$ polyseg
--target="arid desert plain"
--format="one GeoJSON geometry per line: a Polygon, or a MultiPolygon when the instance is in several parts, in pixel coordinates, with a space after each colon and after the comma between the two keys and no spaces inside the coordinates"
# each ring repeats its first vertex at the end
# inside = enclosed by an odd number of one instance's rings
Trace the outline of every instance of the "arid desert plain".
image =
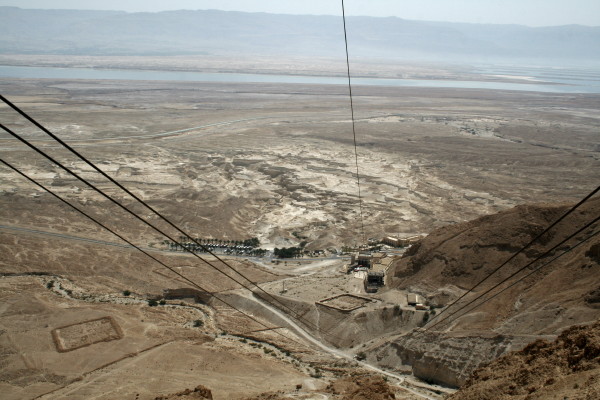
{"type": "MultiPolygon", "coordinates": [[[[437,228],[502,211],[523,203],[561,203],[577,201],[593,188],[600,170],[600,96],[596,94],[551,93],[473,89],[366,86],[353,86],[358,168],[360,172],[364,237],[362,233],[356,176],[355,152],[347,86],[267,83],[224,83],[43,79],[1,79],[0,92],[153,207],[195,237],[237,241],[257,237],[265,250],[305,244],[307,249],[327,251],[322,260],[273,262],[269,259],[233,257],[225,259],[271,293],[286,294],[289,302],[315,302],[344,292],[364,296],[362,285],[342,270],[349,260],[334,255],[347,248],[389,235],[425,235],[437,228]]],[[[262,325],[214,300],[210,305],[169,300],[157,307],[148,307],[147,297],[188,286],[185,281],[133,249],[105,244],[122,242],[5,167],[0,167],[0,312],[0,392],[5,399],[41,398],[150,399],[202,384],[211,389],[216,399],[237,399],[275,391],[296,392],[296,398],[337,398],[314,394],[327,386],[327,379],[369,369],[353,359],[363,344],[390,331],[389,327],[338,339],[313,331],[331,351],[321,348],[294,329],[280,311],[259,306],[260,300],[193,256],[165,251],[164,238],[3,132],[0,136],[1,157],[176,269],[254,316],[262,325]]],[[[0,109],[1,122],[177,238],[179,234],[133,201],[9,108],[3,105],[0,109]]],[[[437,398],[448,389],[390,376],[389,383],[398,383],[396,398],[437,398]]],[[[381,291],[365,309],[392,310],[399,302],[392,291],[381,291]]],[[[332,315],[328,326],[346,323],[332,315]]],[[[405,320],[406,326],[418,326],[417,321],[405,320]]]]}

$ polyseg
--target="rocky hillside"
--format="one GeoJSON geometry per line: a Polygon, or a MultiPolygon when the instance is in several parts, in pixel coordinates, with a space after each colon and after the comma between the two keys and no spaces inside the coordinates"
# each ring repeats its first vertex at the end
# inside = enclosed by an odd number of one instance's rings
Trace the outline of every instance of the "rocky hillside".
{"type": "Polygon", "coordinates": [[[456,335],[441,333],[421,333],[417,331],[392,340],[368,353],[368,361],[377,364],[382,367],[393,370],[411,372],[415,376],[425,381],[451,387],[459,387],[465,384],[473,371],[480,366],[493,360],[511,350],[520,349],[528,343],[528,339],[509,335],[478,334],[456,335]]]}
{"type": "MultiPolygon", "coordinates": [[[[245,398],[242,400],[278,400],[305,399],[322,398],[334,400],[389,400],[393,399],[402,400],[413,400],[421,398],[416,397],[405,391],[390,384],[380,376],[374,375],[362,375],[358,373],[351,376],[334,380],[325,387],[318,389],[309,389],[300,384],[296,386],[295,390],[285,391],[269,392],[254,396],[245,398]]],[[[201,385],[192,390],[186,390],[173,394],[155,397],[155,400],[213,400],[211,391],[207,388],[201,385]]]]}
{"type": "MultiPolygon", "coordinates": [[[[457,308],[450,309],[443,314],[441,310],[482,279],[567,211],[572,205],[522,205],[506,211],[436,230],[413,247],[390,268],[389,284],[393,289],[421,293],[432,307],[428,332],[416,331],[404,335],[400,334],[368,349],[368,360],[384,367],[399,370],[409,369],[421,379],[455,387],[463,386],[475,369],[511,351],[519,350],[538,339],[552,340],[566,329],[577,324],[592,324],[600,318],[600,237],[596,236],[481,306],[431,328],[433,321],[439,321],[457,308]]],[[[532,246],[469,295],[464,304],[531,261],[600,215],[600,199],[596,198],[585,203],[532,246]]],[[[597,231],[599,223],[558,248],[558,252],[544,257],[532,269],[544,264],[569,247],[597,231]]],[[[533,270],[527,269],[516,277],[521,277],[533,270]]]]}
{"type": "Polygon", "coordinates": [[[449,397],[448,400],[523,399],[600,399],[600,321],[590,326],[578,326],[567,329],[553,342],[539,340],[529,345],[520,351],[510,353],[477,370],[460,391],[449,397]]]}
{"type": "MultiPolygon", "coordinates": [[[[571,205],[521,205],[509,210],[436,230],[408,251],[391,269],[390,287],[415,291],[427,296],[433,306],[442,306],[447,304],[490,273],[523,246],[566,212],[571,205]]],[[[488,303],[455,322],[452,330],[494,330],[499,333],[532,335],[545,334],[558,334],[564,327],[595,320],[598,316],[600,285],[600,237],[596,236],[582,245],[558,259],[488,303]]],[[[600,199],[596,198],[585,203],[532,246],[510,262],[474,292],[480,293],[513,273],[592,220],[600,215],[600,199]]],[[[544,257],[531,268],[542,265],[567,248],[597,230],[596,225],[559,248],[558,252],[544,257]]],[[[521,277],[532,270],[528,269],[516,277],[521,277]]]]}
{"type": "Polygon", "coordinates": [[[212,394],[211,390],[202,385],[198,385],[195,389],[187,389],[183,391],[173,394],[155,397],[155,400],[213,400],[212,394]]]}
{"type": "Polygon", "coordinates": [[[391,385],[380,376],[363,375],[358,374],[335,380],[322,389],[314,390],[309,390],[303,389],[301,384],[294,392],[289,392],[265,393],[261,395],[244,399],[245,400],[290,400],[294,398],[306,399],[321,398],[335,400],[388,400],[395,399],[399,400],[404,399],[409,400],[420,399],[411,395],[411,394],[391,385]]]}

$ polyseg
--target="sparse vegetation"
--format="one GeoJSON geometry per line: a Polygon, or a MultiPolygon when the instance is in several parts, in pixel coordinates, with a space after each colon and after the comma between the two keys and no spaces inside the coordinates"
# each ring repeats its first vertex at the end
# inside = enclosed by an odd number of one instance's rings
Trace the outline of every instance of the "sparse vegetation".
{"type": "Polygon", "coordinates": [[[357,359],[355,360],[362,361],[366,359],[366,355],[364,351],[363,353],[362,351],[358,353],[355,358],[357,359]]]}
{"type": "Polygon", "coordinates": [[[178,241],[174,242],[167,240],[163,240],[162,243],[168,249],[172,251],[184,251],[189,250],[197,253],[201,252],[205,252],[208,250],[213,251],[218,248],[219,249],[234,252],[244,252],[244,254],[263,255],[267,251],[263,249],[259,249],[260,243],[259,239],[255,237],[249,239],[241,240],[215,239],[213,238],[207,239],[196,237],[193,242],[185,236],[180,236],[178,241]]]}
{"type": "Polygon", "coordinates": [[[130,296],[131,294],[132,293],[128,290],[124,290],[123,293],[124,296],[130,296]]]}
{"type": "Polygon", "coordinates": [[[148,302],[148,304],[150,307],[154,307],[158,305],[158,302],[154,299],[149,299],[148,302]]]}
{"type": "Polygon", "coordinates": [[[164,299],[162,299],[159,301],[159,305],[164,305],[166,304],[166,300],[164,299]]]}
{"type": "Polygon", "coordinates": [[[204,323],[202,320],[198,319],[194,321],[193,326],[196,327],[203,327],[204,323]]]}
{"type": "Polygon", "coordinates": [[[52,289],[54,286],[54,281],[52,280],[48,282],[47,283],[46,285],[47,289],[52,289]]]}
{"type": "Polygon", "coordinates": [[[282,258],[295,258],[301,256],[302,248],[300,247],[290,247],[288,248],[275,248],[273,253],[275,257],[282,258]]]}

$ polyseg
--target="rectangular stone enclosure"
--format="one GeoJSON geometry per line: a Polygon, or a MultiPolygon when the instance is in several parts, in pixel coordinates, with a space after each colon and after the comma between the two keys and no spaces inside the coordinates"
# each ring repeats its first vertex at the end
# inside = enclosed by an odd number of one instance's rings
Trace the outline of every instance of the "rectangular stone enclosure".
{"type": "Polygon", "coordinates": [[[102,342],[106,342],[123,338],[122,330],[112,317],[107,316],[100,318],[64,326],[52,330],[52,335],[56,348],[58,352],[66,352],[71,351],[97,343],[102,342]]]}
{"type": "Polygon", "coordinates": [[[367,298],[349,294],[344,294],[336,296],[330,298],[324,299],[316,303],[330,308],[331,308],[346,312],[352,311],[362,307],[374,300],[367,298]]]}

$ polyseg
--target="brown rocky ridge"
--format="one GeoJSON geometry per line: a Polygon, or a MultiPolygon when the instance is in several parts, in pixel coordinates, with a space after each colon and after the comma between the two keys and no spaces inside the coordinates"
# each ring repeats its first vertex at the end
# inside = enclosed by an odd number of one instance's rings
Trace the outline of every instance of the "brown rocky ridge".
{"type": "Polygon", "coordinates": [[[211,390],[202,385],[198,385],[195,389],[187,389],[183,391],[169,395],[159,396],[153,400],[213,400],[213,398],[211,390]]]}
{"type": "Polygon", "coordinates": [[[472,376],[460,390],[448,398],[448,400],[525,399],[570,399],[591,400],[600,398],[600,321],[590,326],[577,326],[567,329],[553,342],[542,340],[535,341],[520,351],[510,353],[475,371],[472,376]]]}
{"type": "MultiPolygon", "coordinates": [[[[408,368],[419,378],[454,387],[464,386],[473,370],[513,350],[519,350],[537,339],[553,340],[566,329],[575,325],[593,323],[599,319],[600,267],[597,253],[600,246],[600,238],[595,236],[550,263],[554,257],[593,234],[598,228],[597,223],[548,254],[544,253],[600,215],[600,199],[592,198],[581,206],[466,297],[461,306],[539,257],[538,261],[498,288],[502,289],[546,263],[539,271],[520,281],[493,299],[472,310],[469,307],[426,332],[413,332],[383,341],[369,348],[369,359],[385,367],[395,369],[408,368]]],[[[553,205],[539,204],[518,206],[508,210],[435,230],[411,248],[390,269],[388,283],[393,289],[421,294],[432,308],[427,317],[437,322],[459,308],[454,307],[437,319],[436,314],[485,277],[567,211],[573,204],[553,205]]]]}
{"type": "Polygon", "coordinates": [[[373,375],[361,375],[359,374],[338,379],[332,382],[321,390],[317,390],[306,392],[300,384],[295,392],[281,392],[265,393],[258,396],[245,398],[244,400],[290,400],[294,398],[299,398],[308,399],[317,394],[322,397],[334,400],[378,400],[401,399],[413,399],[413,397],[405,392],[400,393],[384,380],[381,376],[373,375]]]}

